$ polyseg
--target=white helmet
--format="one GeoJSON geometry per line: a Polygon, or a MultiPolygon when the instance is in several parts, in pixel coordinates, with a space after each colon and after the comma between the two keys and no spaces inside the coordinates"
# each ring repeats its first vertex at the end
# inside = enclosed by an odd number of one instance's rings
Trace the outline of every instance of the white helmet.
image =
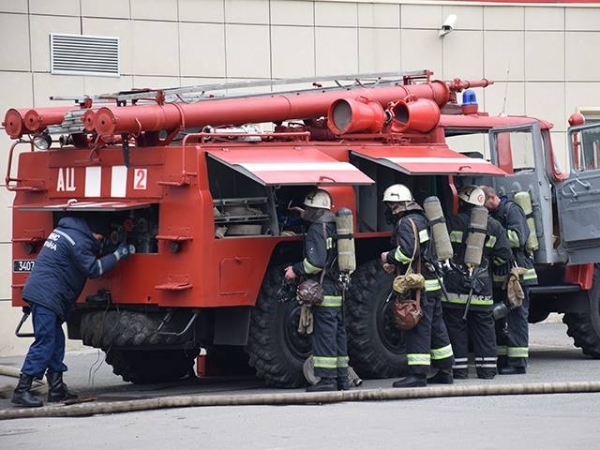
{"type": "Polygon", "coordinates": [[[486,196],[484,192],[480,187],[472,185],[468,185],[461,188],[458,194],[458,198],[471,205],[478,206],[484,206],[486,196]]]}
{"type": "Polygon", "coordinates": [[[327,191],[320,189],[315,189],[308,194],[305,198],[304,203],[305,206],[310,207],[331,210],[332,202],[331,197],[327,191]]]}
{"type": "Polygon", "coordinates": [[[411,192],[405,185],[399,184],[395,184],[390,186],[384,191],[383,196],[383,202],[413,202],[413,197],[411,192]]]}

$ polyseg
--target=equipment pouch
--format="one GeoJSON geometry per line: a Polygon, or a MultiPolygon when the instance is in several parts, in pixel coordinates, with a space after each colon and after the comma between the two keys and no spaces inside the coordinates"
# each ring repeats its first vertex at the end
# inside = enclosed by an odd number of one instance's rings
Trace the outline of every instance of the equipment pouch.
{"type": "Polygon", "coordinates": [[[406,275],[400,275],[395,277],[393,281],[393,290],[397,293],[401,295],[405,295],[409,290],[422,289],[425,283],[425,280],[422,274],[418,273],[413,273],[406,275]]]}
{"type": "Polygon", "coordinates": [[[297,288],[297,299],[304,304],[317,305],[323,302],[323,291],[322,284],[315,280],[308,279],[300,283],[297,288]]]}
{"type": "Polygon", "coordinates": [[[420,297],[421,289],[417,290],[416,299],[404,299],[397,297],[393,305],[393,312],[396,326],[400,329],[405,331],[413,329],[419,322],[423,316],[420,303],[420,297]]]}

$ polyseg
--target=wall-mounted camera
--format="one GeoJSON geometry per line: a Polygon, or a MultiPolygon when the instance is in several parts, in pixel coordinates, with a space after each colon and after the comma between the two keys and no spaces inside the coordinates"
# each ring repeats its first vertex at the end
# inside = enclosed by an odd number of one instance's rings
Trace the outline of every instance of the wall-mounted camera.
{"type": "Polygon", "coordinates": [[[441,27],[440,31],[439,32],[439,36],[440,38],[445,36],[454,30],[456,23],[457,19],[457,15],[455,14],[450,14],[445,20],[441,27]]]}

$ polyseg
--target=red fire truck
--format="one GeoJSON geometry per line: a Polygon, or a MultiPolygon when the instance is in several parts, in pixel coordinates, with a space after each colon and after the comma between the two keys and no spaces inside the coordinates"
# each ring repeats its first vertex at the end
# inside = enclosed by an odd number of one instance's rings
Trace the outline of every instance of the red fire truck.
{"type": "Polygon", "coordinates": [[[600,128],[573,115],[569,137],[570,171],[561,173],[555,161],[548,122],[525,116],[492,116],[479,110],[476,91],[493,83],[487,80],[432,81],[430,71],[291,80],[291,84],[311,83],[306,90],[286,91],[281,81],[198,86],[189,88],[136,90],[108,95],[76,97],[74,105],[7,110],[2,126],[15,143],[11,146],[5,187],[14,193],[12,247],[12,305],[23,307],[21,292],[41,245],[64,214],[94,215],[105,220],[113,229],[104,245],[107,252],[123,241],[135,247],[136,253],[102,278],[88,282],[68,323],[68,337],[103,350],[115,373],[134,383],[176,380],[189,373],[201,348],[206,350],[209,365],[223,373],[241,373],[250,369],[272,386],[293,387],[303,385],[302,364],[310,354],[310,339],[297,332],[300,307],[296,301],[282,302],[283,266],[302,257],[302,225],[289,207],[300,205],[307,191],[316,185],[329,191],[334,201],[334,211],[343,207],[353,211],[356,266],[345,301],[351,364],[362,377],[395,377],[405,369],[405,351],[402,332],[393,326],[388,299],[392,280],[377,261],[380,252],[388,249],[391,229],[380,198],[384,189],[395,182],[409,185],[418,201],[436,194],[449,215],[457,205],[456,189],[466,183],[487,183],[506,195],[527,191],[532,201],[531,217],[539,244],[534,256],[541,284],[532,289],[531,322],[542,320],[552,311],[562,312],[570,334],[587,355],[600,356],[599,270],[600,218],[595,201],[600,194],[599,148],[600,128]],[[272,93],[247,94],[251,87],[272,86],[272,93]]]}

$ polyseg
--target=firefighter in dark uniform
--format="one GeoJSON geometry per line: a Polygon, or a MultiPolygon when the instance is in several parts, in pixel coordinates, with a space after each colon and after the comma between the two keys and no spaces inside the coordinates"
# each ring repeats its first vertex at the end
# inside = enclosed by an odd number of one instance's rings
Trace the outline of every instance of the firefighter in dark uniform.
{"type": "MultiPolygon", "coordinates": [[[[496,322],[498,358],[498,370],[500,374],[522,374],[526,373],[528,357],[528,338],[529,286],[537,284],[537,276],[532,259],[526,249],[526,244],[530,234],[525,213],[519,205],[505,196],[499,197],[494,189],[488,186],[481,186],[486,196],[485,205],[492,217],[500,222],[506,231],[507,238],[512,249],[514,261],[518,267],[525,269],[519,280],[523,290],[524,298],[521,306],[509,309],[508,316],[496,322]]],[[[496,303],[505,302],[506,296],[506,291],[496,284],[494,290],[494,297],[496,303]]],[[[503,283],[510,268],[505,266],[504,272],[493,278],[496,283],[503,283]]]]}
{"type": "Polygon", "coordinates": [[[74,308],[77,299],[81,293],[88,278],[96,278],[113,269],[119,260],[126,258],[129,254],[128,246],[122,243],[114,253],[98,258],[101,240],[108,232],[110,227],[100,220],[77,217],[65,217],[59,220],[58,225],[49,235],[36,259],[34,267],[25,284],[22,295],[31,311],[35,338],[29,349],[22,367],[18,384],[12,397],[12,403],[19,406],[34,407],[42,406],[42,402],[30,392],[33,379],[40,379],[46,374],[48,385],[48,402],[59,402],[78,397],[68,390],[63,380],[63,374],[68,368],[63,362],[65,351],[65,338],[62,326],[74,308]]]}
{"type": "Polygon", "coordinates": [[[491,314],[493,307],[493,298],[491,266],[499,266],[510,260],[512,253],[503,227],[493,218],[487,217],[487,231],[480,265],[469,274],[465,263],[466,241],[468,234],[476,230],[470,230],[471,212],[474,206],[484,207],[485,195],[478,186],[464,186],[459,192],[459,213],[449,219],[449,231],[454,253],[452,269],[444,275],[444,282],[448,296],[442,298],[444,317],[455,357],[453,373],[455,379],[467,379],[468,373],[469,337],[473,346],[477,378],[488,379],[494,378],[497,372],[497,360],[495,330],[495,322],[491,314]],[[469,309],[465,320],[463,317],[468,304],[469,309]]]}
{"type": "Polygon", "coordinates": [[[312,337],[314,370],[314,375],[320,379],[317,383],[307,388],[308,392],[349,390],[347,345],[341,293],[336,283],[338,273],[336,261],[336,234],[335,215],[331,212],[332,202],[330,195],[324,190],[316,189],[307,195],[304,202],[306,208],[302,214],[304,221],[309,223],[304,240],[304,260],[285,268],[285,278],[289,281],[298,278],[320,280],[324,269],[323,288],[324,298],[321,304],[311,306],[314,320],[314,328],[312,337]]]}
{"type": "Polygon", "coordinates": [[[381,254],[384,270],[403,275],[408,268],[415,247],[415,238],[411,220],[414,221],[418,235],[416,239],[419,245],[415,253],[415,260],[412,270],[416,270],[416,259],[421,257],[421,272],[425,279],[425,290],[420,299],[423,316],[414,328],[404,332],[407,351],[408,375],[394,382],[393,387],[424,387],[428,383],[453,384],[452,372],[453,354],[448,335],[443,319],[440,298],[442,287],[431,264],[433,247],[430,238],[428,221],[421,207],[414,201],[411,191],[404,185],[396,184],[387,188],[383,195],[383,201],[387,207],[387,211],[395,225],[391,242],[394,248],[381,254]],[[431,365],[439,369],[435,376],[426,379],[431,365]]]}

